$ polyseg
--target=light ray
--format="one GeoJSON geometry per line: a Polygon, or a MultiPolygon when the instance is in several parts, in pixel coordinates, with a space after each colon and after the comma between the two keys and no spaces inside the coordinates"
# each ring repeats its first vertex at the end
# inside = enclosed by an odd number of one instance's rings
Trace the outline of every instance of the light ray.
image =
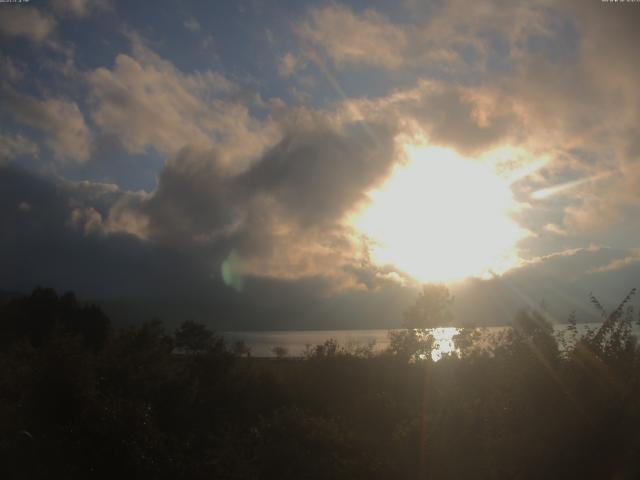
{"type": "Polygon", "coordinates": [[[613,175],[614,172],[604,172],[602,173],[579,179],[563,183],[550,187],[538,190],[532,193],[531,197],[538,200],[548,198],[552,196],[564,193],[577,187],[585,184],[598,181],[613,175]]]}

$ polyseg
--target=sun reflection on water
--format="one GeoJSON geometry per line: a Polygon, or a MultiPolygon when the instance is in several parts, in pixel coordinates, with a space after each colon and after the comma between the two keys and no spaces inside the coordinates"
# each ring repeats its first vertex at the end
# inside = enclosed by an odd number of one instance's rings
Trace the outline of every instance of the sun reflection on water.
{"type": "Polygon", "coordinates": [[[459,333],[459,329],[454,327],[443,327],[439,328],[435,328],[430,332],[434,339],[433,348],[431,352],[431,357],[433,361],[439,361],[444,356],[452,354],[458,355],[461,352],[455,347],[454,337],[459,333]]]}

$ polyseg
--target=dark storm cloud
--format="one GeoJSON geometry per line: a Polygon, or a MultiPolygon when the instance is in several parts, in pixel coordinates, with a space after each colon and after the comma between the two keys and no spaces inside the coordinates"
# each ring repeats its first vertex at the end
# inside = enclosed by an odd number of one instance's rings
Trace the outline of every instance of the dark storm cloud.
{"type": "Polygon", "coordinates": [[[150,233],[154,238],[163,239],[171,238],[186,241],[192,240],[200,235],[207,235],[232,223],[232,212],[239,201],[233,194],[233,178],[227,175],[219,165],[215,150],[200,150],[186,147],[169,159],[159,175],[157,187],[151,196],[141,204],[140,209],[150,220],[150,233]]]}
{"type": "MultiPolygon", "coordinates": [[[[184,274],[189,264],[188,258],[177,259],[176,254],[164,256],[161,249],[150,249],[134,237],[121,234],[105,235],[97,231],[88,231],[73,224],[73,212],[81,208],[99,207],[102,195],[86,185],[70,188],[24,171],[9,167],[0,168],[0,203],[2,210],[0,217],[0,285],[28,291],[37,283],[62,289],[73,289],[84,295],[108,297],[119,295],[129,296],[144,295],[148,292],[167,293],[170,289],[162,286],[162,282],[157,280],[166,271],[172,271],[172,278],[190,282],[191,275],[184,274]]],[[[176,282],[182,289],[185,283],[176,282]]]]}
{"type": "Polygon", "coordinates": [[[320,225],[337,220],[346,211],[362,200],[364,193],[385,177],[395,159],[392,131],[384,127],[373,128],[368,124],[353,124],[346,127],[347,132],[323,129],[288,135],[264,156],[262,161],[242,177],[241,181],[248,189],[271,196],[302,226],[320,225]]]}
{"type": "Polygon", "coordinates": [[[0,243],[2,258],[0,285],[26,290],[39,283],[62,289],[72,289],[93,299],[131,301],[130,307],[140,304],[139,312],[171,312],[172,317],[178,314],[179,305],[195,315],[208,318],[216,311],[223,317],[215,320],[219,325],[246,327],[265,321],[265,325],[300,326],[312,317],[321,321],[309,306],[320,303],[331,312],[333,327],[348,321],[344,303],[329,300],[329,293],[336,290],[337,276],[357,278],[349,267],[354,246],[335,233],[342,215],[363,199],[363,193],[382,179],[394,161],[391,129],[360,124],[339,128],[292,132],[266,153],[259,162],[240,175],[231,175],[222,167],[214,149],[204,150],[186,147],[169,159],[160,173],[156,189],[151,194],[124,192],[114,185],[88,182],[53,181],[9,166],[0,171],[3,216],[0,243]],[[222,283],[220,265],[234,249],[254,265],[247,273],[243,293],[237,293],[222,283]],[[314,261],[313,251],[319,243],[336,251],[314,261]],[[287,273],[296,270],[300,255],[305,269],[292,280],[287,273]],[[262,263],[264,257],[273,257],[278,272],[262,263]],[[164,305],[167,298],[172,298],[173,307],[164,305]],[[285,224],[287,234],[278,231],[285,224]],[[375,130],[377,141],[370,139],[375,130]]]}
{"type": "Polygon", "coordinates": [[[0,285],[27,292],[38,283],[62,290],[72,289],[86,298],[102,301],[122,318],[131,318],[131,312],[137,312],[139,316],[131,319],[138,321],[157,315],[170,322],[192,317],[221,326],[254,327],[261,322],[294,322],[296,312],[326,294],[328,287],[325,279],[311,279],[301,282],[259,279],[249,282],[242,296],[225,286],[219,276],[219,265],[212,262],[212,251],[204,248],[185,249],[141,240],[131,235],[117,233],[107,235],[75,228],[69,222],[75,207],[95,199],[86,185],[76,188],[53,183],[39,176],[13,168],[0,166],[0,203],[2,210],[0,217],[0,285]]]}
{"type": "Polygon", "coordinates": [[[289,241],[312,241],[307,237],[303,240],[297,233],[312,230],[332,230],[346,213],[364,199],[364,193],[384,179],[394,161],[394,148],[391,129],[365,124],[353,124],[342,128],[320,128],[313,130],[291,131],[248,170],[238,175],[231,174],[222,166],[215,149],[203,150],[187,147],[169,159],[159,176],[157,188],[145,199],[135,198],[123,206],[133,214],[147,220],[147,236],[157,241],[186,244],[206,244],[215,250],[222,249],[227,253],[230,248],[241,248],[243,255],[277,247],[285,250],[289,241]],[[285,225],[291,234],[277,240],[274,231],[285,225]]]}

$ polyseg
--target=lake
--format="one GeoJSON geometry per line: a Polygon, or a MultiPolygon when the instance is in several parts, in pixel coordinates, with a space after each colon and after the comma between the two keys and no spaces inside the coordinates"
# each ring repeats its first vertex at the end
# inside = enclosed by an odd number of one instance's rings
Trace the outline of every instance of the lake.
{"type": "MultiPolygon", "coordinates": [[[[337,340],[340,345],[352,349],[358,346],[373,344],[373,351],[380,352],[389,346],[388,329],[373,329],[371,330],[349,330],[265,331],[227,332],[221,333],[227,341],[232,342],[243,340],[251,349],[252,355],[256,357],[274,357],[273,347],[284,347],[287,351],[289,356],[302,356],[308,348],[321,344],[332,338],[337,340]]],[[[433,354],[434,361],[438,359],[443,355],[454,351],[455,349],[452,339],[460,329],[453,327],[436,328],[432,332],[435,338],[435,346],[433,354]]],[[[584,323],[577,325],[579,333],[583,333],[589,328],[597,328],[601,323],[584,323]]],[[[500,327],[485,327],[488,334],[496,334],[510,327],[502,326],[500,327]]],[[[553,327],[557,331],[563,331],[567,325],[560,324],[553,327]]]]}

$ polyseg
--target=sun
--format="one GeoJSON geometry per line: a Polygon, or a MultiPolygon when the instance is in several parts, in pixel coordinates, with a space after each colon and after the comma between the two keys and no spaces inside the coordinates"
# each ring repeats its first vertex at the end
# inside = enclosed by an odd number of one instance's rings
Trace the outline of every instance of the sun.
{"type": "Polygon", "coordinates": [[[510,215],[516,204],[508,183],[482,162],[464,158],[452,150],[440,147],[407,145],[405,149],[407,162],[397,166],[381,188],[368,193],[370,203],[351,218],[351,224],[372,242],[370,253],[376,264],[393,266],[421,282],[452,282],[471,277],[486,277],[494,273],[500,274],[513,267],[517,260],[516,243],[522,236],[522,231],[510,215]]]}

